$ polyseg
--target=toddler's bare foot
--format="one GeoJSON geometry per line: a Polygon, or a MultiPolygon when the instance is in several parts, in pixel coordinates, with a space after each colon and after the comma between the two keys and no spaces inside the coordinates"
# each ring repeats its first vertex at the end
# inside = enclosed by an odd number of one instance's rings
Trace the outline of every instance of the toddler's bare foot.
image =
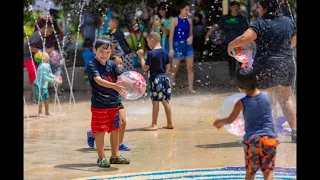
{"type": "Polygon", "coordinates": [[[157,129],[157,126],[149,126],[151,127],[147,127],[142,130],[146,131],[157,131],[158,127],[157,129]]]}
{"type": "Polygon", "coordinates": [[[195,94],[197,92],[194,90],[190,90],[188,91],[192,94],[195,94]]]}
{"type": "Polygon", "coordinates": [[[166,125],[168,126],[164,126],[163,129],[174,129],[174,126],[172,125],[166,125]]]}
{"type": "Polygon", "coordinates": [[[53,113],[48,112],[47,111],[45,115],[53,115],[53,113]]]}

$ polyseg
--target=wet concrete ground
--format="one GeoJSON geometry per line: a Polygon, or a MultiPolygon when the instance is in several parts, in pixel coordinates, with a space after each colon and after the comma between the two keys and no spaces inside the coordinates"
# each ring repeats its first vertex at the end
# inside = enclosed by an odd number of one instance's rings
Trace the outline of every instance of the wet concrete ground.
{"type": "MultiPolygon", "coordinates": [[[[127,128],[124,141],[132,150],[128,152],[119,151],[121,155],[131,160],[130,165],[113,165],[106,169],[100,168],[96,165],[97,155],[95,149],[89,148],[86,142],[86,132],[90,127],[90,98],[83,92],[75,92],[76,105],[69,104],[69,94],[65,93],[60,96],[62,113],[59,112],[59,107],[55,106],[55,114],[47,117],[35,117],[38,107],[27,100],[29,93],[25,93],[27,103],[24,115],[24,176],[26,180],[52,180],[59,180],[121,174],[125,173],[158,171],[180,169],[207,168],[234,166],[244,166],[244,156],[242,146],[240,142],[241,138],[228,133],[225,129],[217,130],[212,126],[212,120],[216,118],[222,101],[228,96],[237,92],[235,88],[225,88],[223,89],[212,89],[206,92],[202,91],[195,95],[189,95],[181,92],[173,94],[171,103],[173,119],[175,130],[160,129],[155,132],[145,132],[140,129],[151,124],[152,105],[149,97],[145,97],[135,101],[123,101],[124,106],[127,111],[127,128]]],[[[276,167],[296,167],[296,144],[290,143],[291,137],[279,136],[281,145],[278,145],[276,167]]],[[[166,119],[163,107],[161,107],[158,122],[159,127],[166,125],[166,119]]],[[[105,150],[107,158],[111,155],[109,138],[106,134],[105,143],[105,150]]],[[[50,109],[54,112],[54,95],[51,95],[50,109]]]]}

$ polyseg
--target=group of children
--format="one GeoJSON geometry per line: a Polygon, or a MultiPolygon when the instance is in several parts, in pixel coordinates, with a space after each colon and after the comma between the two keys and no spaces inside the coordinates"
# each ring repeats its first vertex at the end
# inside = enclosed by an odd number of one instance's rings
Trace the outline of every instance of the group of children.
{"type": "MultiPolygon", "coordinates": [[[[90,44],[89,49],[94,52],[85,57],[90,60],[86,62],[85,72],[91,85],[91,110],[92,114],[91,123],[91,130],[87,131],[88,139],[88,146],[93,147],[95,142],[98,155],[97,163],[99,167],[109,168],[111,164],[129,164],[130,160],[125,158],[118,154],[118,150],[130,150],[130,148],[124,145],[123,141],[126,124],[126,114],[121,97],[126,93],[125,89],[117,79],[122,74],[123,64],[123,59],[120,55],[112,54],[112,44],[110,40],[106,38],[101,38],[96,40],[95,44],[90,44]],[[110,133],[111,155],[109,161],[106,159],[104,151],[104,138],[105,132],[110,133]]],[[[232,123],[238,116],[240,112],[243,112],[245,123],[245,133],[243,141],[245,154],[246,174],[246,179],[253,179],[258,169],[262,170],[265,179],[273,179],[273,170],[275,165],[276,153],[278,142],[273,122],[270,98],[268,93],[257,89],[258,81],[254,71],[250,68],[240,68],[236,74],[236,85],[241,92],[247,95],[236,103],[232,112],[229,117],[216,120],[213,125],[218,128],[226,124],[232,123]]],[[[137,53],[141,60],[143,70],[148,72],[151,98],[153,106],[151,126],[143,129],[147,131],[157,130],[157,119],[159,111],[159,102],[161,101],[164,107],[167,118],[167,124],[164,128],[170,129],[174,128],[171,117],[171,109],[170,105],[171,93],[170,81],[167,74],[170,67],[169,58],[167,52],[160,46],[160,35],[155,32],[151,32],[147,37],[148,46],[152,49],[148,54],[145,61],[144,51],[140,49],[137,53]]],[[[45,104],[46,114],[49,114],[48,91],[48,82],[57,82],[58,80],[50,71],[49,58],[48,54],[44,51],[42,61],[37,70],[37,75],[34,84],[34,95],[36,103],[39,100],[45,104]]],[[[40,115],[42,111],[40,105],[39,110],[40,115]]]]}
{"type": "MultiPolygon", "coordinates": [[[[122,86],[118,84],[117,77],[121,75],[122,63],[122,58],[119,56],[114,56],[110,59],[112,49],[111,42],[106,39],[102,38],[98,39],[93,49],[95,56],[87,65],[87,70],[88,76],[92,89],[92,103],[91,110],[92,114],[91,127],[92,132],[88,130],[88,143],[90,147],[94,147],[93,140],[96,142],[96,148],[98,152],[98,158],[97,162],[99,167],[110,167],[110,164],[129,164],[130,160],[118,155],[118,150],[131,150],[121,148],[123,139],[126,122],[124,109],[121,103],[121,96],[125,91],[122,86]],[[111,133],[111,147],[112,151],[109,161],[105,158],[104,149],[104,136],[105,132],[111,133]]],[[[261,168],[265,179],[273,179],[273,170],[275,165],[276,153],[278,142],[274,126],[272,115],[270,98],[268,92],[257,90],[258,81],[254,71],[250,68],[240,68],[236,74],[236,84],[240,92],[245,93],[245,97],[238,101],[229,117],[216,120],[213,125],[218,128],[226,124],[232,123],[242,111],[246,122],[245,129],[246,133],[243,140],[245,154],[246,174],[246,179],[254,179],[255,173],[261,168]]],[[[170,81],[167,75],[170,65],[168,55],[162,48],[160,44],[160,34],[153,32],[147,36],[148,45],[152,50],[148,52],[146,61],[143,50],[139,50],[137,53],[141,60],[142,67],[144,71],[148,71],[149,76],[150,92],[153,106],[151,126],[144,130],[157,130],[157,118],[159,110],[159,102],[161,101],[165,109],[167,120],[167,126],[164,128],[174,129],[171,118],[171,110],[170,103],[171,94],[170,81]]]]}

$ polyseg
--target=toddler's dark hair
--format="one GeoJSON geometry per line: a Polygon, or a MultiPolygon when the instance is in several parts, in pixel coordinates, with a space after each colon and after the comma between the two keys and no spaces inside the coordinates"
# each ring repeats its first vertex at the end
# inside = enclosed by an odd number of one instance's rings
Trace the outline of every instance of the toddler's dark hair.
{"type": "Polygon", "coordinates": [[[112,55],[110,58],[110,60],[116,61],[117,57],[118,58],[124,59],[123,58],[121,55],[115,54],[116,55],[112,55]]]}
{"type": "Polygon", "coordinates": [[[258,80],[256,74],[253,70],[252,68],[241,68],[237,70],[236,75],[236,85],[237,87],[242,89],[247,90],[249,91],[254,89],[257,88],[258,84],[258,80]]]}

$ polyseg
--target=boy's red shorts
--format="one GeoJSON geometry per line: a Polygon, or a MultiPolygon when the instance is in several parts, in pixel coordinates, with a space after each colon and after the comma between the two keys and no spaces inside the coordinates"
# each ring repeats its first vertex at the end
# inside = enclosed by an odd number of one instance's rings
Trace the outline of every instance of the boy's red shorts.
{"type": "Polygon", "coordinates": [[[91,108],[92,115],[91,124],[91,129],[93,133],[102,132],[107,132],[109,133],[114,130],[118,130],[120,128],[119,123],[120,119],[119,112],[119,108],[91,108]]]}

